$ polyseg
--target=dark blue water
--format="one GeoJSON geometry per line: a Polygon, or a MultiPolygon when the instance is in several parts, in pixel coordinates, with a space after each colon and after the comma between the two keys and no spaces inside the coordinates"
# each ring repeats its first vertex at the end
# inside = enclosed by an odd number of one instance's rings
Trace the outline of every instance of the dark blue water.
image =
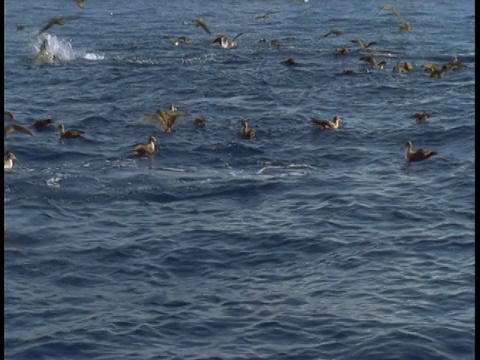
{"type": "Polygon", "coordinates": [[[474,198],[475,62],[473,1],[292,1],[86,1],[85,9],[79,9],[73,1],[28,1],[6,2],[4,95],[5,109],[14,112],[17,123],[27,126],[37,119],[53,118],[55,126],[32,137],[13,133],[4,143],[20,160],[5,177],[5,234],[19,246],[5,245],[4,356],[8,359],[468,359],[474,358],[474,198]],[[41,44],[34,34],[54,16],[65,16],[68,20],[42,34],[61,61],[53,64],[29,61],[41,44]],[[177,121],[171,134],[139,119],[173,103],[189,117],[177,121]],[[349,41],[356,38],[377,42],[375,53],[391,53],[385,70],[372,69],[358,58],[365,53],[349,41]],[[422,71],[422,63],[445,63],[457,55],[468,67],[433,79],[422,71]],[[402,146],[408,139],[417,147],[438,151],[438,155],[421,163],[405,164],[402,146]],[[154,135],[160,143],[153,159],[131,157],[130,148],[154,135]],[[344,120],[338,132],[313,129],[310,117],[330,119],[339,114],[344,120]],[[388,2],[412,22],[412,32],[397,34],[399,20],[391,13],[378,10],[388,2]],[[222,49],[210,44],[217,34],[233,35],[242,32],[236,49],[222,49]],[[59,141],[56,126],[63,123],[69,129],[84,129],[87,138],[59,141]],[[249,141],[240,138],[240,122],[247,119],[258,135],[249,141]],[[414,63],[414,71],[407,74],[392,73],[393,65],[404,60],[414,63]],[[410,115],[426,110],[431,114],[430,123],[416,124],[410,115]],[[191,43],[173,47],[168,36],[191,36],[191,43]],[[210,27],[210,35],[190,22],[202,16],[210,27]],[[320,38],[330,27],[344,31],[344,35],[320,38]],[[203,130],[193,126],[195,116],[209,119],[203,130]],[[352,53],[341,57],[333,52],[336,47],[351,47],[352,53]],[[301,65],[291,68],[280,63],[291,56],[301,65]],[[349,77],[340,73],[348,67],[360,73],[349,77]],[[254,18],[268,12],[276,12],[265,19],[254,18]],[[17,32],[15,24],[25,24],[25,30],[17,32]],[[268,46],[276,38],[282,47],[268,46]]]}

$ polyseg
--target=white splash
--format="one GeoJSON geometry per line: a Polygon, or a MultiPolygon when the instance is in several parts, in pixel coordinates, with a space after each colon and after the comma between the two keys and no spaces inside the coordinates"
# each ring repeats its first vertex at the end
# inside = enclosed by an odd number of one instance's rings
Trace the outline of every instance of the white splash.
{"type": "Polygon", "coordinates": [[[45,57],[40,57],[41,53],[40,53],[43,43],[45,47],[44,52],[51,56],[53,59],[53,61],[69,61],[77,59],[96,60],[102,60],[106,57],[102,54],[90,53],[90,52],[74,50],[70,41],[58,38],[54,35],[46,33],[40,36],[36,37],[36,42],[34,46],[37,53],[37,57],[40,60],[45,57]]]}

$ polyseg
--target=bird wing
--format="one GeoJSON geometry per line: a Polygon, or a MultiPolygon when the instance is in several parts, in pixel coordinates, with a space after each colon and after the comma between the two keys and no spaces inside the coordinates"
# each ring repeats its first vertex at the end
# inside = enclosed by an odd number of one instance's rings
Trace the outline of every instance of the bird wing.
{"type": "Polygon", "coordinates": [[[197,19],[193,21],[196,23],[196,26],[199,26],[202,27],[209,35],[211,32],[208,27],[205,23],[203,19],[197,19]]]}
{"type": "Polygon", "coordinates": [[[4,138],[7,137],[10,133],[15,132],[13,131],[24,133],[33,136],[33,135],[29,130],[22,126],[16,124],[13,124],[6,126],[4,130],[4,138]]]}
{"type": "Polygon", "coordinates": [[[158,122],[159,120],[159,116],[155,114],[156,115],[146,115],[141,118],[143,120],[151,122],[158,122]]]}
{"type": "Polygon", "coordinates": [[[384,6],[379,10],[384,10],[389,11],[398,16],[401,17],[400,12],[396,9],[390,5],[386,5],[384,6]]]}
{"type": "Polygon", "coordinates": [[[355,39],[350,41],[353,43],[355,43],[362,47],[364,49],[368,48],[367,47],[367,46],[363,40],[359,39],[355,39]]]}
{"type": "Polygon", "coordinates": [[[235,36],[232,40],[232,42],[236,40],[234,39],[236,39],[242,35],[243,35],[243,31],[242,33],[239,33],[236,35],[235,36]]]}

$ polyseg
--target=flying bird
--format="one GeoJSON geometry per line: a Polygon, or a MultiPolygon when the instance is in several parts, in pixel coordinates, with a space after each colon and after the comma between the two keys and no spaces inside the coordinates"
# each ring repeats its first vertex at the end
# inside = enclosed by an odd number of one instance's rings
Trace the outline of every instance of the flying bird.
{"type": "Polygon", "coordinates": [[[229,40],[226,36],[222,35],[219,36],[213,40],[212,44],[217,43],[223,48],[233,48],[237,46],[236,42],[235,44],[235,38],[236,40],[239,36],[243,35],[243,33],[239,33],[231,40],[229,40]]]}
{"type": "Polygon", "coordinates": [[[53,18],[37,33],[37,36],[41,34],[49,29],[55,25],[63,25],[65,20],[65,18],[57,17],[53,18]]]}
{"type": "Polygon", "coordinates": [[[162,127],[164,132],[171,132],[174,124],[177,119],[186,117],[188,115],[185,113],[178,113],[172,104],[171,109],[167,111],[163,111],[159,108],[154,115],[146,115],[141,118],[146,121],[159,123],[162,127]]]}
{"type": "Polygon", "coordinates": [[[343,33],[344,32],[331,28],[333,29],[328,30],[322,37],[323,38],[325,38],[333,34],[334,35],[342,35],[343,33]]]}
{"type": "Polygon", "coordinates": [[[376,45],[378,43],[374,41],[367,43],[369,44],[365,43],[362,39],[353,39],[355,40],[351,40],[351,42],[359,45],[362,49],[367,50],[372,46],[376,45]]]}
{"type": "Polygon", "coordinates": [[[200,18],[192,20],[194,23],[196,27],[201,27],[209,34],[211,34],[211,32],[209,28],[206,24],[204,20],[205,19],[200,18]]]}
{"type": "Polygon", "coordinates": [[[15,124],[10,124],[4,128],[4,138],[5,138],[10,134],[13,132],[18,132],[26,134],[33,136],[33,134],[26,128],[22,126],[15,124]]]}
{"type": "Polygon", "coordinates": [[[373,68],[382,69],[383,69],[386,64],[386,61],[384,60],[377,62],[377,60],[372,56],[365,56],[358,59],[370,63],[373,68]]]}

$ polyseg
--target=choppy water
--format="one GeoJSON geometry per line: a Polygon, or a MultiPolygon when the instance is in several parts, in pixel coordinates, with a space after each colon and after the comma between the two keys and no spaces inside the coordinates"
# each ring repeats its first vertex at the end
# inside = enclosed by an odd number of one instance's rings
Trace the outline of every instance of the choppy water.
{"type": "Polygon", "coordinates": [[[5,232],[20,247],[5,245],[4,356],[8,359],[469,359],[474,357],[474,126],[475,18],[473,1],[286,1],[87,1],[83,11],[72,1],[29,1],[8,1],[5,6],[4,108],[15,113],[17,123],[27,125],[43,117],[86,132],[86,138],[59,142],[56,127],[31,137],[14,133],[4,143],[21,161],[5,176],[5,232]],[[188,118],[177,122],[171,134],[138,119],[172,103],[188,111],[188,118]],[[392,53],[385,70],[372,69],[357,59],[364,53],[349,40],[378,41],[374,51],[392,53]],[[426,62],[445,63],[458,55],[468,68],[445,73],[441,79],[431,78],[420,68],[426,62]],[[401,147],[407,140],[440,154],[424,162],[406,165],[401,147]],[[152,135],[160,141],[154,160],[130,157],[129,150],[152,135]],[[337,133],[312,128],[310,117],[331,118],[338,113],[345,120],[337,133]],[[50,65],[31,61],[44,37],[61,61],[50,65]],[[399,34],[396,15],[378,9],[389,2],[412,22],[412,32],[399,34]],[[221,49],[210,44],[217,34],[233,35],[242,32],[236,49],[221,49]],[[66,16],[65,25],[52,27],[38,39],[34,34],[54,16],[66,16]],[[240,121],[247,118],[257,133],[255,140],[240,139],[240,121]],[[390,71],[399,59],[413,62],[415,71],[399,75],[390,71]],[[433,116],[427,124],[413,123],[410,114],[426,110],[433,116]],[[166,37],[189,35],[192,43],[174,47],[166,37]],[[209,35],[189,21],[203,16],[213,34],[209,35]],[[205,129],[193,128],[193,118],[203,116],[210,121],[205,129]],[[330,27],[342,30],[345,35],[320,38],[330,27]],[[338,46],[354,49],[345,57],[333,53],[338,46]],[[290,68],[280,63],[291,56],[301,65],[290,68]],[[344,68],[357,69],[358,76],[341,75],[344,68]],[[284,45],[278,48],[267,45],[274,38],[284,45]],[[254,18],[268,12],[276,12],[265,19],[254,18]],[[17,32],[15,24],[25,24],[25,30],[17,32]]]}

